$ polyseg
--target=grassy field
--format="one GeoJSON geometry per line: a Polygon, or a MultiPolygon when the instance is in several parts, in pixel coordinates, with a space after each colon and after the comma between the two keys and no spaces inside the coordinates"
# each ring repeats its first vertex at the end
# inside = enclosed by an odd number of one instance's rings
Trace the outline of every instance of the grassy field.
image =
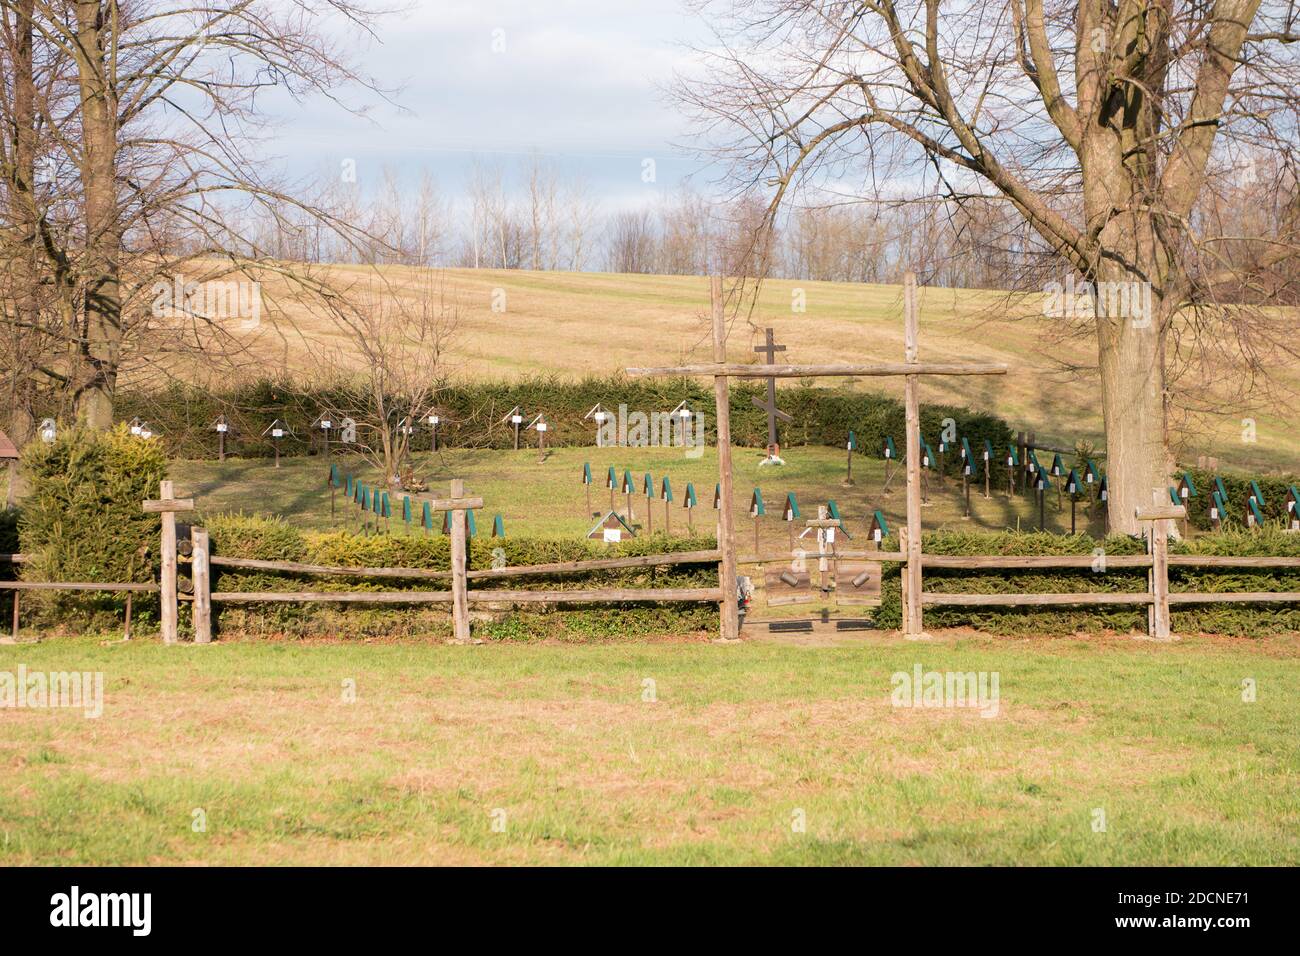
{"type": "Polygon", "coordinates": [[[104,714],[92,720],[73,710],[16,709],[0,711],[0,864],[715,864],[1300,864],[1300,746],[1293,707],[1300,696],[1297,641],[1186,641],[1172,646],[1125,640],[999,641],[954,634],[921,646],[883,635],[832,646],[685,643],[595,647],[252,643],[165,648],[151,643],[105,646],[90,638],[0,649],[0,672],[92,670],[104,673],[104,714]],[[892,707],[891,674],[927,669],[997,672],[1000,690],[996,717],[970,710],[892,707]],[[1256,681],[1258,700],[1243,702],[1245,679],[1256,681]]]}
{"type": "MultiPolygon", "coordinates": [[[[646,530],[646,499],[640,493],[645,472],[651,472],[657,488],[667,474],[677,499],[672,508],[671,531],[681,534],[688,528],[683,502],[688,481],[694,484],[700,504],[693,517],[697,528],[712,529],[716,520],[711,506],[717,477],[716,449],[706,447],[699,458],[687,458],[681,448],[562,448],[549,451],[546,462],[539,465],[537,451],[455,450],[417,455],[417,473],[436,491],[446,492],[453,476],[465,479],[468,492],[485,498],[479,533],[490,533],[492,516],[502,514],[507,535],[577,538],[592,526],[581,481],[583,462],[590,462],[596,483],[591,491],[592,511],[609,508],[610,496],[604,484],[607,467],[614,466],[620,479],[625,469],[631,471],[639,493],[632,500],[637,527],[646,530]]],[[[735,449],[733,463],[737,538],[742,550],[752,550],[755,523],[748,515],[754,486],[762,489],[768,515],[758,522],[763,551],[788,548],[790,527],[780,518],[786,493],[794,492],[804,518],[816,517],[816,506],[835,499],[849,532],[863,547],[874,509],[882,509],[893,528],[905,513],[904,476],[901,467],[884,494],[885,462],[856,455],[853,486],[844,485],[846,452],[820,447],[788,449],[786,466],[760,466],[762,451],[735,449]]],[[[278,514],[299,528],[330,528],[330,496],[324,481],[327,469],[322,458],[284,459],[279,470],[268,460],[176,461],[169,468],[179,493],[194,496],[200,512],[239,511],[278,514]]],[[[991,499],[982,498],[982,483],[971,488],[972,518],[965,519],[960,481],[950,477],[942,487],[932,478],[924,519],[927,531],[947,527],[993,530],[1038,528],[1038,509],[1032,497],[1006,498],[1005,484],[994,484],[991,499]]],[[[1048,529],[1069,532],[1069,501],[1059,513],[1054,491],[1046,500],[1048,529]]],[[[343,467],[369,483],[380,477],[355,459],[346,459],[343,467]]],[[[337,526],[348,527],[357,510],[339,496],[337,526]]],[[[1091,525],[1083,505],[1078,508],[1078,529],[1102,533],[1101,514],[1091,525]]],[[[652,507],[655,532],[664,530],[664,503],[656,500],[652,507]]],[[[626,497],[616,492],[614,506],[625,511],[626,497]]],[[[797,521],[796,534],[806,527],[797,521]]]]}
{"type": "MultiPolygon", "coordinates": [[[[459,331],[451,345],[450,359],[458,376],[487,377],[551,374],[572,378],[634,366],[711,359],[708,283],[701,277],[455,269],[439,271],[442,292],[457,307],[459,331]]],[[[1079,439],[1101,444],[1102,424],[1095,375],[1096,349],[1092,338],[1061,339],[1061,321],[1042,316],[1042,299],[989,291],[929,288],[921,294],[922,358],[1009,362],[1013,371],[1006,379],[928,379],[921,400],[956,403],[1003,416],[1013,427],[1035,430],[1041,442],[1070,448],[1079,439]],[[1063,363],[1083,370],[1074,378],[1061,373],[1063,363]]],[[[792,362],[895,361],[903,357],[901,286],[774,280],[765,283],[755,307],[731,328],[731,357],[747,361],[767,325],[788,348],[782,358],[792,362]],[[804,311],[792,307],[801,295],[804,311]]],[[[1300,442],[1289,401],[1247,411],[1232,406],[1237,393],[1227,393],[1222,411],[1175,432],[1178,455],[1187,462],[1208,453],[1235,470],[1300,470],[1300,442]],[[1256,442],[1243,443],[1241,418],[1248,413],[1257,421],[1256,442]]],[[[316,373],[323,365],[346,365],[354,351],[338,326],[307,309],[270,280],[263,291],[267,304],[261,329],[249,336],[247,357],[260,372],[316,373]]],[[[422,285],[417,270],[390,266],[384,270],[384,294],[409,299],[422,285]]],[[[339,284],[370,282],[361,268],[337,266],[322,269],[339,284]]],[[[1277,385],[1294,395],[1300,388],[1300,368],[1277,369],[1277,385]]],[[[1212,379],[1236,390],[1241,376],[1226,368],[1212,371],[1212,379]]],[[[858,386],[901,396],[902,384],[875,380],[858,386]]]]}

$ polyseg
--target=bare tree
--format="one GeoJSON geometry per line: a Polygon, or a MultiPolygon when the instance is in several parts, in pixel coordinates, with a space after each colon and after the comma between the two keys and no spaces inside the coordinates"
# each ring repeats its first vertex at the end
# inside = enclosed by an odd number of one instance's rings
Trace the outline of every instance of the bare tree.
{"type": "MultiPolygon", "coordinates": [[[[31,115],[47,150],[41,156],[59,204],[76,210],[68,217],[45,197],[26,213],[24,247],[36,251],[37,282],[19,281],[18,289],[49,288],[52,306],[41,310],[38,324],[45,338],[58,344],[41,357],[42,374],[67,394],[78,418],[94,428],[111,425],[117,378],[130,368],[150,367],[166,375],[173,356],[206,348],[209,363],[240,353],[240,343],[208,311],[189,308],[190,295],[158,312],[155,288],[160,281],[189,286],[237,273],[251,285],[267,270],[292,280],[297,269],[285,260],[273,260],[240,229],[250,206],[273,218],[329,219],[266,175],[259,165],[258,137],[266,124],[256,96],[272,86],[297,97],[316,92],[335,98],[348,83],[377,89],[350,66],[334,36],[340,20],[365,31],[372,14],[353,0],[225,0],[188,7],[149,0],[1,0],[9,46],[20,52],[29,38],[37,63],[54,64],[47,86],[19,81],[6,85],[9,116],[31,115]]],[[[6,205],[25,201],[23,159],[6,178],[6,205]]],[[[353,224],[335,220],[329,226],[340,234],[357,236],[353,224]]],[[[20,296],[13,311],[17,324],[28,324],[20,296]]],[[[315,294],[311,283],[299,285],[297,295],[315,294]]]]}
{"type": "MultiPolygon", "coordinates": [[[[458,307],[433,269],[373,271],[330,303],[328,317],[342,345],[313,347],[328,368],[358,368],[346,407],[332,410],[337,416],[351,415],[357,423],[357,450],[381,472],[392,490],[402,488],[402,467],[409,459],[413,436],[422,433],[422,424],[437,408],[437,399],[444,388],[449,371],[446,352],[458,329],[458,307]]],[[[314,337],[327,342],[336,336],[314,337]]]]}
{"type": "Polygon", "coordinates": [[[610,219],[608,230],[609,235],[608,250],[610,271],[628,273],[649,273],[655,271],[655,258],[658,239],[651,214],[648,210],[632,211],[619,212],[610,219]]]}
{"type": "MultiPolygon", "coordinates": [[[[1260,0],[1074,2],[1031,0],[946,6],[939,0],[754,0],[738,3],[700,1],[719,35],[698,78],[681,83],[681,97],[695,110],[740,190],[768,198],[770,226],[785,202],[816,196],[895,202],[907,190],[913,198],[1000,199],[1032,228],[1047,255],[1095,289],[1086,325],[1097,342],[1110,486],[1110,521],[1114,530],[1136,533],[1134,511],[1165,485],[1171,468],[1168,405],[1179,362],[1193,363],[1234,342],[1239,379],[1247,389],[1270,357],[1296,355],[1282,326],[1263,312],[1220,300],[1234,270],[1224,248],[1235,243],[1199,213],[1207,194],[1234,171],[1243,146],[1291,162],[1300,100],[1294,6],[1260,0]]],[[[1272,248],[1269,269],[1294,262],[1295,236],[1269,233],[1259,238],[1272,248]]]]}

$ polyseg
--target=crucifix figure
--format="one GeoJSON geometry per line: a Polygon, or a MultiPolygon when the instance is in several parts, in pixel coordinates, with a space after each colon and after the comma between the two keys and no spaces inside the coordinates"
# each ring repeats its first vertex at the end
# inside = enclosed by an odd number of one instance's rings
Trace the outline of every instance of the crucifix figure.
{"type": "MultiPolygon", "coordinates": [[[[791,416],[776,407],[776,377],[768,376],[767,381],[767,396],[764,402],[756,398],[752,399],[753,404],[767,413],[768,421],[768,438],[767,457],[762,463],[782,464],[777,433],[777,418],[787,421],[792,421],[791,416]]],[[[786,351],[786,346],[775,344],[773,331],[770,327],[765,330],[765,341],[763,345],[754,347],[754,351],[765,355],[767,365],[775,365],[775,352],[786,351]]]]}

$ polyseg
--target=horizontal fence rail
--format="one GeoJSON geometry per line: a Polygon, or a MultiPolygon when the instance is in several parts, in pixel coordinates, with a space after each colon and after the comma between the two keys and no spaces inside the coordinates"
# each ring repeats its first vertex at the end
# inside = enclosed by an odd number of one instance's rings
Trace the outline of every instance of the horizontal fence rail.
{"type": "Polygon", "coordinates": [[[929,592],[922,592],[922,604],[937,606],[1021,606],[1100,605],[1119,605],[1152,604],[1154,597],[1150,592],[1089,592],[996,594],[929,592]]]}
{"type": "Polygon", "coordinates": [[[1101,564],[1105,569],[1150,568],[1153,564],[1153,557],[1149,555],[1127,555],[1105,556],[1082,555],[1035,556],[967,555],[922,555],[923,568],[976,570],[981,569],[1029,570],[1038,569],[1089,569],[1101,564]]]}
{"type": "Polygon", "coordinates": [[[0,581],[0,590],[31,590],[54,591],[156,593],[161,589],[154,583],[115,583],[93,582],[40,582],[18,581],[0,581]]]}
{"type": "MultiPolygon", "coordinates": [[[[722,553],[715,549],[689,552],[561,562],[539,565],[525,565],[467,571],[466,578],[473,579],[588,572],[593,571],[665,566],[692,563],[717,563],[722,553]]],[[[210,559],[211,566],[305,574],[363,577],[449,580],[454,572],[430,569],[323,566],[296,562],[226,557],[214,555],[210,559]]]]}
{"type": "MultiPolygon", "coordinates": [[[[470,590],[467,596],[469,603],[625,603],[645,601],[705,602],[716,603],[722,599],[721,588],[557,590],[470,590]]],[[[290,603],[315,602],[395,604],[450,603],[453,599],[453,591],[365,592],[350,591],[328,592],[211,592],[210,599],[216,603],[290,603]]]]}

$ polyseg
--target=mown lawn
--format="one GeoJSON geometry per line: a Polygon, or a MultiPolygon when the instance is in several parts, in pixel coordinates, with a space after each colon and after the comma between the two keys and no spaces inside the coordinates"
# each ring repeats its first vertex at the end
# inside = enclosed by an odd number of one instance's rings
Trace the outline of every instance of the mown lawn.
{"type": "Polygon", "coordinates": [[[90,638],[0,648],[0,671],[102,670],[106,700],[99,720],[68,710],[0,710],[0,864],[684,863],[1079,864],[1300,864],[1300,742],[1296,734],[1300,647],[1295,637],[1244,642],[1193,638],[1169,646],[1125,639],[1002,641],[953,634],[919,645],[881,634],[858,642],[826,646],[690,642],[589,647],[323,643],[237,643],[167,648],[145,642],[107,647],[90,638]],[[973,710],[892,707],[890,674],[923,669],[997,672],[1000,683],[998,714],[986,719],[973,710]],[[1255,681],[1257,700],[1242,700],[1246,680],[1255,681]]]}
{"type": "MultiPolygon", "coordinates": [[[[416,474],[429,484],[431,492],[448,493],[451,478],[465,479],[467,493],[483,496],[486,505],[478,517],[479,534],[490,534],[493,515],[501,514],[507,535],[578,539],[593,525],[581,479],[584,461],[593,468],[592,513],[608,511],[611,499],[605,483],[608,467],[631,472],[637,489],[632,502],[638,531],[648,531],[642,486],[645,473],[651,473],[657,490],[667,475],[675,495],[668,526],[671,533],[686,534],[688,517],[682,506],[688,483],[693,483],[700,503],[693,516],[695,528],[711,533],[717,519],[711,505],[718,474],[716,448],[703,448],[699,457],[690,458],[679,448],[575,448],[552,449],[542,464],[536,451],[453,449],[436,454],[416,453],[416,474]]],[[[893,529],[905,515],[905,476],[899,467],[886,489],[886,462],[855,455],[852,486],[845,486],[846,452],[822,447],[789,448],[785,467],[759,466],[763,453],[753,448],[733,450],[733,485],[738,545],[748,554],[754,551],[754,523],[749,514],[754,487],[762,490],[767,515],[758,522],[763,551],[788,549],[790,526],[780,518],[787,493],[794,493],[802,514],[794,533],[804,532],[806,519],[816,517],[817,507],[835,499],[849,531],[863,548],[874,510],[882,510],[893,529]]],[[[358,510],[338,495],[333,523],[323,457],[284,458],[280,470],[269,460],[177,461],[168,466],[178,494],[195,497],[200,516],[226,510],[277,514],[301,528],[353,527],[358,510]]],[[[946,527],[967,530],[1038,529],[1039,511],[1033,495],[1006,497],[1005,470],[994,469],[991,498],[984,500],[982,478],[971,486],[971,518],[965,518],[960,479],[949,476],[941,486],[932,474],[922,518],[928,531],[946,527]]],[[[1054,491],[1047,496],[1045,514],[1048,530],[1069,533],[1069,501],[1059,512],[1054,491]]],[[[379,474],[355,457],[337,459],[342,468],[370,484],[379,481],[379,474]]],[[[1077,530],[1103,534],[1102,512],[1090,523],[1086,505],[1078,505],[1077,530]]],[[[653,501],[653,532],[664,532],[664,502],[653,501]]],[[[400,501],[394,500],[393,533],[405,533],[400,520],[400,501]]],[[[613,505],[622,512],[626,507],[626,496],[616,492],[613,505]]]]}

